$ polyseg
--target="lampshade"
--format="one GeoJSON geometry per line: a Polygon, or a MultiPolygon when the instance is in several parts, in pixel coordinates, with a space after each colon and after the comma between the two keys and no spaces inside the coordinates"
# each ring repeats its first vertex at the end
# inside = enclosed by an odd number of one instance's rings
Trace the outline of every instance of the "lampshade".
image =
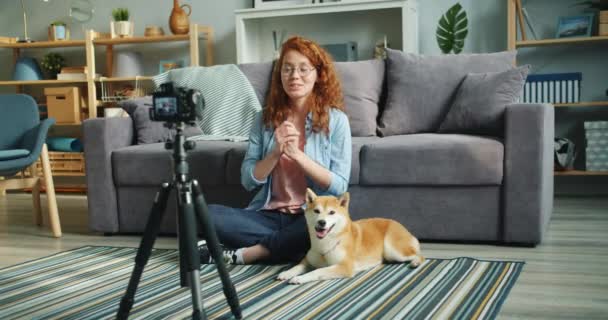
{"type": "Polygon", "coordinates": [[[116,52],[114,56],[113,68],[112,77],[129,77],[142,76],[144,72],[141,53],[137,52],[116,52]]]}
{"type": "Polygon", "coordinates": [[[41,70],[36,60],[32,58],[28,57],[19,57],[15,65],[13,76],[13,80],[17,81],[21,81],[42,80],[43,78],[41,70]]]}

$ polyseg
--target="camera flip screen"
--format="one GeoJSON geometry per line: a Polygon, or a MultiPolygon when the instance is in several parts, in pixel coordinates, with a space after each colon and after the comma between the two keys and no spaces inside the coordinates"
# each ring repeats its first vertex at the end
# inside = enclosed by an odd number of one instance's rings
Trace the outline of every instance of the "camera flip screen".
{"type": "Polygon", "coordinates": [[[154,103],[155,111],[156,115],[162,118],[170,117],[174,117],[178,114],[177,105],[177,99],[174,97],[156,97],[154,103]]]}

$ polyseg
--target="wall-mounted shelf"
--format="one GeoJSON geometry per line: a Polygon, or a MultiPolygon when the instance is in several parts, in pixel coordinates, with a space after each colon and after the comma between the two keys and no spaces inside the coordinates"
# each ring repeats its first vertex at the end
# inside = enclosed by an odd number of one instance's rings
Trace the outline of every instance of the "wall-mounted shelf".
{"type": "Polygon", "coordinates": [[[74,47],[85,47],[85,40],[62,40],[60,41],[43,41],[27,43],[0,43],[0,48],[26,49],[29,48],[51,48],[74,47]]]}
{"type": "Polygon", "coordinates": [[[555,171],[554,174],[556,176],[597,176],[599,175],[604,176],[608,176],[608,171],[592,171],[574,170],[570,170],[568,171],[555,171]]]}
{"type": "Polygon", "coordinates": [[[60,84],[83,83],[87,83],[87,80],[32,80],[30,81],[0,81],[0,85],[5,86],[10,86],[31,85],[43,85],[60,84]]]}
{"type": "Polygon", "coordinates": [[[568,103],[562,103],[554,104],[555,107],[591,107],[604,106],[608,107],[608,101],[593,101],[591,102],[568,103]]]}
{"type": "Polygon", "coordinates": [[[377,41],[382,40],[386,36],[390,47],[408,52],[418,53],[418,23],[417,0],[359,0],[355,1],[312,3],[297,5],[287,5],[274,8],[250,9],[235,10],[237,59],[237,63],[246,63],[270,61],[274,58],[273,30],[280,33],[284,30],[285,41],[288,36],[297,34],[314,40],[322,45],[343,43],[352,41],[358,44],[358,56],[360,60],[373,58],[373,51],[377,41]]]}
{"type": "Polygon", "coordinates": [[[608,36],[594,36],[590,37],[567,38],[551,39],[535,40],[515,41],[515,47],[519,48],[526,47],[554,46],[560,45],[577,44],[585,43],[604,42],[608,42],[608,36]]]}
{"type": "Polygon", "coordinates": [[[136,81],[140,80],[145,81],[151,81],[153,78],[153,76],[139,76],[137,77],[113,77],[109,78],[105,77],[101,78],[96,78],[95,81],[98,82],[117,82],[136,81]]]}

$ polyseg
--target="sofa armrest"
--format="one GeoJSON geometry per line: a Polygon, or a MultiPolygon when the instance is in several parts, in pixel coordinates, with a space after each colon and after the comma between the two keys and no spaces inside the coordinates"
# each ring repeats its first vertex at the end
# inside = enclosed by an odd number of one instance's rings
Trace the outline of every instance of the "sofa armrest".
{"type": "Polygon", "coordinates": [[[519,243],[533,245],[540,243],[553,209],[553,152],[554,130],[554,107],[549,104],[515,104],[507,106],[505,113],[505,149],[503,195],[503,241],[510,243],[519,243]]]}
{"type": "Polygon", "coordinates": [[[83,121],[84,152],[86,167],[86,175],[88,194],[89,228],[95,231],[112,232],[119,232],[118,210],[115,186],[112,171],[111,155],[114,150],[134,144],[134,130],[131,118],[96,118],[83,121]]]}

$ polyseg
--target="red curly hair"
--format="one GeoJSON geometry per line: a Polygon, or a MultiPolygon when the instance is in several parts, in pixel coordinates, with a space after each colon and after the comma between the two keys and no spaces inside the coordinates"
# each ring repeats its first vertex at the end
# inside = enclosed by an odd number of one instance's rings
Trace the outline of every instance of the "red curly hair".
{"type": "Polygon", "coordinates": [[[293,50],[307,57],[310,62],[317,72],[317,80],[309,97],[307,102],[312,113],[313,131],[318,132],[323,131],[327,134],[329,131],[329,112],[330,108],[334,108],[344,111],[343,98],[340,83],[334,68],[333,61],[328,53],[316,43],[310,40],[297,36],[288,39],[282,46],[280,57],[275,63],[272,75],[271,85],[263,115],[263,122],[268,127],[278,127],[290,115],[291,111],[290,101],[288,96],[283,89],[281,78],[281,70],[283,63],[284,56],[288,51],[293,50]]]}

